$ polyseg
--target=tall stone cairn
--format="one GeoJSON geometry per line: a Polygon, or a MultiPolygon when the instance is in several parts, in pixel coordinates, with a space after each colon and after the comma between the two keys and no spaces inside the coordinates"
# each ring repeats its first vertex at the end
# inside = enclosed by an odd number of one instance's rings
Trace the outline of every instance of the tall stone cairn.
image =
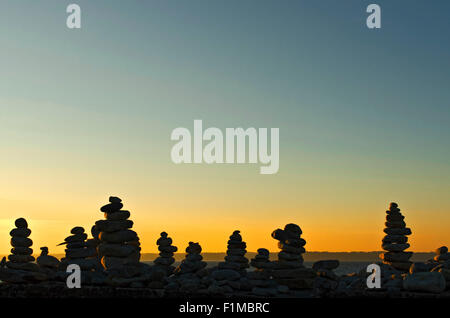
{"type": "Polygon", "coordinates": [[[95,223],[96,228],[93,234],[98,230],[99,231],[98,238],[100,242],[97,248],[98,256],[101,260],[102,265],[106,271],[111,271],[120,270],[126,265],[138,266],[140,258],[140,245],[139,238],[136,232],[132,230],[133,222],[129,220],[130,212],[125,210],[121,210],[123,207],[122,200],[117,197],[111,196],[107,205],[100,208],[101,212],[104,212],[105,220],[100,220],[95,223]]]}
{"type": "Polygon", "coordinates": [[[387,264],[400,271],[409,271],[412,263],[409,259],[413,256],[413,252],[405,252],[411,245],[407,243],[408,239],[407,235],[411,235],[411,229],[406,227],[406,224],[404,218],[399,209],[397,203],[392,202],[386,212],[386,222],[384,231],[386,234],[382,240],[382,249],[387,251],[378,255],[386,265],[387,264]]]}
{"type": "Polygon", "coordinates": [[[168,277],[174,272],[175,266],[171,265],[175,262],[174,254],[178,249],[177,247],[172,245],[172,238],[170,238],[166,232],[161,232],[159,238],[156,243],[160,252],[159,257],[154,260],[154,264],[155,269],[162,270],[168,277]]]}
{"type": "Polygon", "coordinates": [[[302,232],[301,228],[296,224],[290,223],[285,226],[284,229],[277,229],[272,234],[273,238],[279,241],[278,246],[281,250],[278,254],[278,260],[273,262],[274,264],[274,269],[272,270],[272,274],[279,284],[290,287],[288,289],[308,289],[313,287],[314,279],[316,275],[315,271],[309,268],[305,268],[303,264],[304,260],[302,254],[306,252],[304,246],[306,242],[301,236],[302,232]]]}
{"type": "Polygon", "coordinates": [[[227,243],[227,255],[224,257],[225,261],[218,264],[218,269],[230,269],[239,272],[242,276],[246,276],[246,269],[249,268],[249,260],[245,256],[246,252],[246,242],[242,241],[242,236],[240,235],[240,231],[237,230],[232,233],[227,243]]]}

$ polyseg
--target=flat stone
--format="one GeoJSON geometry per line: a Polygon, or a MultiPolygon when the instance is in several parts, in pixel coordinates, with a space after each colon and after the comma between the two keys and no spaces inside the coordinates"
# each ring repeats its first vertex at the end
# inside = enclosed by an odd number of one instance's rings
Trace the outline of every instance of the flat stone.
{"type": "Polygon", "coordinates": [[[88,234],[85,233],[81,234],[76,234],[69,236],[65,238],[65,242],[82,242],[86,240],[88,236],[86,235],[88,234]]]}
{"type": "Polygon", "coordinates": [[[380,259],[387,261],[396,262],[407,262],[412,257],[413,253],[414,252],[389,252],[385,253],[382,253],[379,255],[380,259]]]}
{"type": "Polygon", "coordinates": [[[411,235],[412,233],[410,228],[386,228],[383,230],[386,234],[393,235],[411,235]]]}
{"type": "Polygon", "coordinates": [[[15,226],[18,228],[27,228],[28,226],[27,221],[23,218],[19,218],[15,220],[15,226]]]}
{"type": "Polygon", "coordinates": [[[92,249],[82,248],[78,248],[74,249],[67,249],[65,250],[66,254],[66,258],[71,258],[69,259],[75,258],[73,259],[82,258],[86,258],[96,256],[95,251],[90,250],[92,249]]]}
{"type": "Polygon", "coordinates": [[[139,252],[140,248],[139,247],[121,244],[120,244],[101,243],[97,248],[99,255],[105,256],[124,257],[125,257],[133,253],[139,252]]]}
{"type": "Polygon", "coordinates": [[[306,252],[304,247],[295,247],[283,242],[279,242],[278,245],[279,248],[283,251],[290,253],[297,254],[301,254],[306,252]]]}
{"type": "Polygon", "coordinates": [[[167,266],[172,265],[175,261],[175,259],[173,257],[169,258],[162,257],[158,257],[158,258],[154,260],[154,263],[160,265],[167,266]]]}
{"type": "Polygon", "coordinates": [[[158,246],[158,250],[162,252],[165,252],[174,253],[179,249],[175,246],[158,246]]]}
{"type": "Polygon", "coordinates": [[[21,263],[32,262],[36,259],[33,256],[29,255],[24,255],[12,254],[8,256],[8,259],[13,262],[19,262],[21,263]]]}
{"type": "Polygon", "coordinates": [[[273,262],[275,268],[284,269],[290,269],[303,268],[303,260],[295,261],[279,260],[273,262]]]}
{"type": "Polygon", "coordinates": [[[130,216],[130,212],[125,210],[120,210],[122,211],[119,211],[111,213],[105,213],[105,218],[108,220],[114,221],[127,220],[130,216]]]}
{"type": "Polygon", "coordinates": [[[401,271],[409,271],[412,264],[413,263],[409,261],[407,262],[397,262],[383,261],[383,263],[389,265],[394,268],[401,271]]]}
{"type": "Polygon", "coordinates": [[[121,230],[123,231],[113,232],[100,232],[99,237],[100,240],[105,242],[112,243],[121,243],[129,241],[134,241],[138,239],[137,233],[131,230],[121,230]]]}
{"type": "Polygon", "coordinates": [[[139,257],[136,257],[138,256],[131,254],[134,256],[121,258],[117,257],[103,256],[101,259],[101,263],[106,269],[111,270],[109,269],[120,268],[127,264],[131,264],[136,263],[139,261],[139,257]]]}
{"type": "Polygon", "coordinates": [[[293,261],[302,260],[302,256],[300,254],[296,254],[290,253],[283,251],[282,251],[278,253],[278,258],[281,260],[293,261]]]}
{"type": "Polygon", "coordinates": [[[33,243],[31,239],[24,237],[12,237],[11,240],[11,245],[14,247],[28,247],[32,246],[33,243]]]}
{"type": "Polygon", "coordinates": [[[227,255],[232,256],[243,256],[245,255],[247,251],[244,249],[228,249],[226,253],[227,255]]]}
{"type": "Polygon", "coordinates": [[[268,250],[264,248],[259,248],[257,251],[257,252],[259,255],[263,255],[269,257],[270,253],[269,250],[268,250]]]}
{"type": "Polygon", "coordinates": [[[7,263],[6,261],[6,266],[11,269],[15,269],[19,270],[30,271],[38,272],[39,270],[39,268],[37,264],[35,263],[26,263],[14,262],[8,261],[7,263]]]}
{"type": "Polygon", "coordinates": [[[402,244],[398,244],[390,243],[388,244],[382,244],[382,248],[385,250],[392,252],[399,252],[403,251],[411,246],[407,243],[402,244]]]}
{"type": "Polygon", "coordinates": [[[102,206],[100,210],[105,213],[112,213],[120,211],[123,207],[123,204],[119,202],[114,202],[116,203],[112,203],[102,206]]]}
{"type": "Polygon", "coordinates": [[[132,228],[133,224],[133,221],[129,220],[111,221],[113,220],[100,220],[95,223],[95,224],[99,231],[104,232],[115,232],[132,228]]]}
{"type": "Polygon", "coordinates": [[[71,229],[71,234],[78,234],[80,235],[84,233],[85,231],[83,227],[78,226],[71,229]]]}
{"type": "Polygon", "coordinates": [[[401,222],[385,222],[385,226],[388,228],[404,228],[406,227],[406,223],[403,221],[399,221],[401,222]]]}
{"type": "Polygon", "coordinates": [[[31,230],[27,228],[16,228],[10,231],[10,236],[15,237],[26,237],[30,236],[31,232],[31,230]]]}
{"type": "Polygon", "coordinates": [[[383,243],[397,243],[402,244],[407,243],[408,239],[406,236],[402,235],[386,235],[382,240],[383,243]]]}
{"type": "Polygon", "coordinates": [[[406,276],[403,281],[403,288],[408,291],[427,292],[436,293],[440,293],[444,291],[446,287],[446,282],[444,276],[439,272],[420,272],[412,274],[406,276]]]}
{"type": "Polygon", "coordinates": [[[159,246],[171,246],[171,245],[173,242],[171,238],[169,237],[165,237],[167,238],[159,238],[156,243],[159,246]]]}
{"type": "Polygon", "coordinates": [[[225,261],[231,262],[244,263],[248,263],[249,260],[247,258],[240,256],[239,256],[228,255],[224,257],[225,261]]]}
{"type": "Polygon", "coordinates": [[[17,255],[31,255],[33,253],[33,249],[32,249],[28,247],[15,247],[11,249],[11,253],[17,255]]]}
{"type": "Polygon", "coordinates": [[[120,203],[123,201],[119,198],[114,196],[110,196],[109,198],[109,202],[112,203],[120,203]]]}

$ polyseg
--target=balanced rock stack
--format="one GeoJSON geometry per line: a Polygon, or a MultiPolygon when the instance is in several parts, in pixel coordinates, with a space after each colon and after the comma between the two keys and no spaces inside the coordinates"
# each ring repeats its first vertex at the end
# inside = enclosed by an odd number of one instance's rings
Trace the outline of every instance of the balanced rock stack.
{"type": "Polygon", "coordinates": [[[98,238],[100,242],[97,248],[98,256],[101,260],[102,266],[108,271],[114,271],[119,270],[126,265],[130,265],[134,266],[139,264],[140,256],[140,243],[137,233],[131,230],[133,222],[127,219],[131,216],[129,211],[121,210],[123,206],[121,198],[111,196],[108,201],[111,202],[100,209],[104,214],[107,220],[100,220],[95,223],[95,228],[93,234],[95,239],[96,231],[99,231],[98,238]]]}
{"type": "Polygon", "coordinates": [[[339,267],[340,263],[339,260],[321,260],[314,263],[312,267],[317,273],[317,277],[315,278],[314,285],[314,289],[316,296],[324,296],[334,291],[338,286],[338,282],[339,278],[334,272],[335,269],[339,267]]]}
{"type": "Polygon", "coordinates": [[[247,272],[247,277],[252,287],[252,294],[259,296],[276,296],[280,292],[287,292],[290,290],[285,286],[278,286],[277,282],[271,278],[271,270],[274,264],[269,260],[269,252],[266,248],[261,248],[257,250],[257,254],[250,262],[251,265],[256,268],[254,271],[247,272]]]}
{"type": "Polygon", "coordinates": [[[246,252],[246,242],[243,242],[239,230],[233,232],[228,241],[227,250],[227,256],[224,257],[225,261],[218,264],[218,269],[230,269],[239,272],[242,276],[246,276],[246,269],[249,268],[249,260],[245,256],[246,252]]]}
{"type": "Polygon", "coordinates": [[[405,271],[409,271],[412,263],[409,259],[413,256],[413,252],[406,252],[404,251],[411,246],[407,243],[408,239],[407,235],[411,235],[411,229],[406,227],[404,217],[401,213],[396,203],[391,203],[389,208],[386,212],[387,214],[384,232],[387,234],[382,241],[382,249],[388,252],[380,253],[380,257],[383,261],[383,263],[387,264],[398,270],[405,271]]]}
{"type": "Polygon", "coordinates": [[[268,270],[274,268],[275,264],[270,261],[269,259],[270,253],[267,249],[263,248],[261,248],[257,250],[257,255],[250,261],[250,265],[258,270],[268,270]]]}
{"type": "Polygon", "coordinates": [[[1,261],[6,267],[2,266],[0,277],[1,280],[7,282],[23,283],[46,280],[48,276],[41,272],[39,266],[32,262],[36,259],[32,255],[33,251],[31,247],[33,242],[29,238],[31,231],[28,227],[27,221],[23,218],[20,218],[15,221],[16,228],[10,231],[12,249],[7,262],[1,261]]]}
{"type": "Polygon", "coordinates": [[[306,252],[304,246],[306,244],[305,240],[301,238],[302,230],[298,225],[292,223],[285,225],[284,229],[277,229],[272,234],[273,238],[279,241],[278,246],[281,250],[278,254],[278,260],[273,262],[274,264],[274,268],[271,275],[276,279],[279,284],[287,286],[291,289],[307,289],[312,288],[316,274],[314,270],[309,268],[305,268],[303,264],[303,258],[302,254],[306,252]]]}
{"type": "Polygon", "coordinates": [[[75,264],[79,266],[82,271],[89,271],[95,268],[95,264],[90,258],[93,254],[92,250],[88,249],[86,243],[87,235],[83,227],[78,226],[71,229],[71,235],[65,238],[64,242],[58,245],[66,244],[65,254],[65,258],[61,258],[61,266],[64,271],[66,267],[70,264],[75,264]]]}
{"type": "Polygon", "coordinates": [[[206,284],[202,285],[202,278],[207,275],[207,271],[204,270],[207,265],[207,263],[203,261],[203,258],[201,254],[202,249],[199,243],[190,242],[186,250],[186,254],[185,258],[177,268],[175,269],[173,278],[174,278],[179,286],[179,291],[185,293],[194,292],[198,292],[199,290],[207,287],[206,284]]]}
{"type": "Polygon", "coordinates": [[[168,233],[164,232],[160,232],[160,237],[156,243],[160,252],[159,257],[154,260],[155,268],[160,270],[164,272],[168,277],[172,274],[175,268],[172,264],[175,262],[174,254],[178,249],[177,247],[172,245],[172,238],[168,237],[168,233]]]}

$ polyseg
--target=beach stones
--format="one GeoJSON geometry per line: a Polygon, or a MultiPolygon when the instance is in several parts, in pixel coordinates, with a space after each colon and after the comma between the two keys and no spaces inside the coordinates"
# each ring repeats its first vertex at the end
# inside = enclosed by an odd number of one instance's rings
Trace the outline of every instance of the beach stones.
{"type": "Polygon", "coordinates": [[[172,240],[166,232],[161,232],[159,238],[156,243],[158,246],[159,253],[159,257],[154,260],[155,268],[162,270],[168,277],[172,274],[175,268],[172,264],[175,262],[174,254],[178,249],[177,247],[172,245],[172,240]]]}
{"type": "Polygon", "coordinates": [[[140,257],[140,245],[139,238],[136,232],[132,231],[133,222],[127,218],[131,215],[128,211],[121,211],[123,204],[121,199],[117,197],[112,196],[108,199],[110,203],[102,207],[100,210],[105,213],[106,219],[97,221],[92,231],[94,239],[98,237],[97,248],[97,253],[103,267],[106,271],[115,271],[117,274],[125,265],[133,265],[135,269],[139,263],[140,257]]]}
{"type": "Polygon", "coordinates": [[[56,270],[59,266],[60,262],[59,261],[56,257],[49,255],[48,247],[41,247],[41,252],[40,256],[37,257],[37,263],[39,267],[47,269],[56,270]]]}
{"type": "Polygon", "coordinates": [[[442,273],[435,271],[433,272],[417,272],[406,276],[403,281],[403,289],[408,291],[425,292],[436,293],[440,293],[444,291],[446,287],[446,281],[442,273]]]}
{"type": "Polygon", "coordinates": [[[386,212],[386,218],[387,222],[385,223],[386,227],[384,231],[387,235],[382,240],[382,249],[386,251],[378,256],[383,260],[383,263],[387,264],[398,270],[405,271],[409,271],[412,263],[410,259],[414,253],[404,251],[410,247],[407,236],[411,234],[411,229],[406,228],[406,224],[404,221],[404,217],[401,213],[396,203],[391,203],[389,208],[386,212]]]}

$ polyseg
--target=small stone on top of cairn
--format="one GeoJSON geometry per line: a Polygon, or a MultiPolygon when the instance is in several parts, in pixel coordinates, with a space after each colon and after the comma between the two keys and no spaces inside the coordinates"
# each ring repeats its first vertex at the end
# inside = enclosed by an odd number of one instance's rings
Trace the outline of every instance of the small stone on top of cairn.
{"type": "Polygon", "coordinates": [[[301,237],[302,231],[298,225],[291,223],[285,226],[283,230],[279,228],[272,233],[273,238],[279,241],[278,246],[281,250],[278,254],[278,260],[273,262],[274,264],[272,275],[279,284],[287,286],[291,289],[308,289],[313,287],[314,279],[316,276],[315,270],[304,267],[302,254],[305,253],[305,247],[306,241],[301,237]]]}
{"type": "Polygon", "coordinates": [[[409,259],[413,256],[413,252],[404,252],[411,246],[407,243],[408,239],[407,235],[411,234],[410,228],[407,228],[404,219],[404,217],[401,213],[396,203],[392,202],[389,208],[386,212],[386,227],[383,231],[387,234],[382,241],[382,247],[386,252],[380,254],[380,257],[383,261],[383,263],[387,264],[400,271],[409,271],[412,263],[409,259]]]}
{"type": "Polygon", "coordinates": [[[172,245],[172,238],[170,238],[166,232],[161,232],[159,238],[156,243],[160,252],[159,257],[154,260],[155,268],[163,271],[168,277],[172,274],[175,268],[172,264],[175,262],[174,254],[178,249],[177,247],[172,245]]]}

